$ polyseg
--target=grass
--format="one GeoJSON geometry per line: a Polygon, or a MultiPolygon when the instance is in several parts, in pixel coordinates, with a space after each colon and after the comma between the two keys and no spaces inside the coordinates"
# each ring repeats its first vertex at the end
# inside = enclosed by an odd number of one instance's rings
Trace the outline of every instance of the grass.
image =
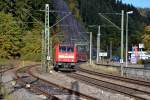
{"type": "Polygon", "coordinates": [[[28,60],[15,60],[11,59],[13,60],[4,59],[0,59],[0,65],[14,65],[25,66],[39,63],[41,62],[30,61],[28,60]]]}
{"type": "Polygon", "coordinates": [[[87,69],[93,71],[104,73],[115,74],[115,75],[119,75],[120,73],[118,69],[113,67],[109,67],[98,65],[93,64],[91,65],[87,63],[84,64],[83,65],[82,63],[81,68],[87,69]]]}
{"type": "Polygon", "coordinates": [[[18,71],[23,73],[24,72],[25,72],[29,65],[40,64],[40,62],[27,61],[20,60],[19,59],[18,64],[20,68],[18,71]]]}
{"type": "Polygon", "coordinates": [[[4,59],[0,59],[0,70],[3,70],[4,68],[4,70],[9,68],[16,67],[18,65],[20,67],[24,67],[29,65],[40,64],[40,62],[29,61],[25,60],[27,61],[23,60],[12,60],[4,59]],[[5,65],[6,65],[6,66],[5,67],[5,65]]]}
{"type": "Polygon", "coordinates": [[[0,65],[4,65],[8,63],[8,60],[4,59],[0,59],[0,65]]]}

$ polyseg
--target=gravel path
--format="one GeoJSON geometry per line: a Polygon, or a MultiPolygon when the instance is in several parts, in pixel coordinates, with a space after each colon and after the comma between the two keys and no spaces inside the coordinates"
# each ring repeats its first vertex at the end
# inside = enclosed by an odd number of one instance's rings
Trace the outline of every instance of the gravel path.
{"type": "MultiPolygon", "coordinates": [[[[47,80],[52,82],[63,86],[69,88],[73,89],[85,94],[95,97],[99,99],[106,100],[134,100],[126,96],[118,94],[114,92],[115,93],[111,93],[107,91],[105,91],[101,89],[91,86],[88,85],[82,82],[76,80],[67,76],[66,75],[61,73],[62,72],[56,72],[52,71],[54,72],[50,74],[48,73],[43,73],[40,71],[39,71],[40,69],[39,67],[38,71],[34,69],[34,71],[33,69],[35,75],[39,77],[47,80]]],[[[65,100],[64,97],[63,100],[65,100]]]]}
{"type": "Polygon", "coordinates": [[[8,94],[7,98],[9,98],[6,100],[44,100],[38,95],[36,95],[21,87],[20,85],[16,84],[15,86],[16,88],[13,87],[12,82],[14,78],[15,80],[15,76],[13,71],[15,71],[13,70],[15,69],[11,70],[4,73],[2,77],[2,81],[6,90],[8,94]]]}

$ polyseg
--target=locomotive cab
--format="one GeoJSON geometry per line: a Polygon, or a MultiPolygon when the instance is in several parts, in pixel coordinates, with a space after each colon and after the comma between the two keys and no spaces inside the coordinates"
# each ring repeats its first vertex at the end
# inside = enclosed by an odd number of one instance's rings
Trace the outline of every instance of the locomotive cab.
{"type": "Polygon", "coordinates": [[[74,45],[66,44],[61,44],[60,46],[60,44],[56,46],[55,54],[54,69],[54,70],[58,71],[59,70],[63,70],[65,71],[70,70],[68,71],[74,70],[74,68],[76,64],[76,47],[75,49],[74,45]]]}

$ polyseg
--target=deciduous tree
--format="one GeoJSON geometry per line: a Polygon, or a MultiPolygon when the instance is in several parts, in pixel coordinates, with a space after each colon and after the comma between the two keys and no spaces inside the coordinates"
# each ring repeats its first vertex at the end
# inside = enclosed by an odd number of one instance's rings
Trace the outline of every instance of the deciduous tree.
{"type": "Polygon", "coordinates": [[[1,51],[0,56],[2,58],[12,58],[12,57],[14,58],[18,56],[19,58],[20,54],[20,49],[22,45],[22,37],[21,30],[19,26],[14,19],[11,14],[6,14],[2,12],[0,12],[0,53],[1,51]]]}
{"type": "Polygon", "coordinates": [[[145,45],[145,48],[150,51],[150,25],[148,26],[146,26],[144,32],[144,34],[142,38],[143,38],[143,41],[145,45]]]}

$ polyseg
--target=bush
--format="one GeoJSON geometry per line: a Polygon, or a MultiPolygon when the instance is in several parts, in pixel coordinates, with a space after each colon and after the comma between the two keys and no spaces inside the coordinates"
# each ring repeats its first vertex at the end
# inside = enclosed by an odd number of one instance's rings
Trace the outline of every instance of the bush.
{"type": "Polygon", "coordinates": [[[140,61],[139,59],[137,63],[139,64],[143,64],[143,62],[140,58],[140,61]]]}
{"type": "Polygon", "coordinates": [[[150,59],[145,59],[147,60],[142,60],[143,64],[150,64],[150,59]]]}

